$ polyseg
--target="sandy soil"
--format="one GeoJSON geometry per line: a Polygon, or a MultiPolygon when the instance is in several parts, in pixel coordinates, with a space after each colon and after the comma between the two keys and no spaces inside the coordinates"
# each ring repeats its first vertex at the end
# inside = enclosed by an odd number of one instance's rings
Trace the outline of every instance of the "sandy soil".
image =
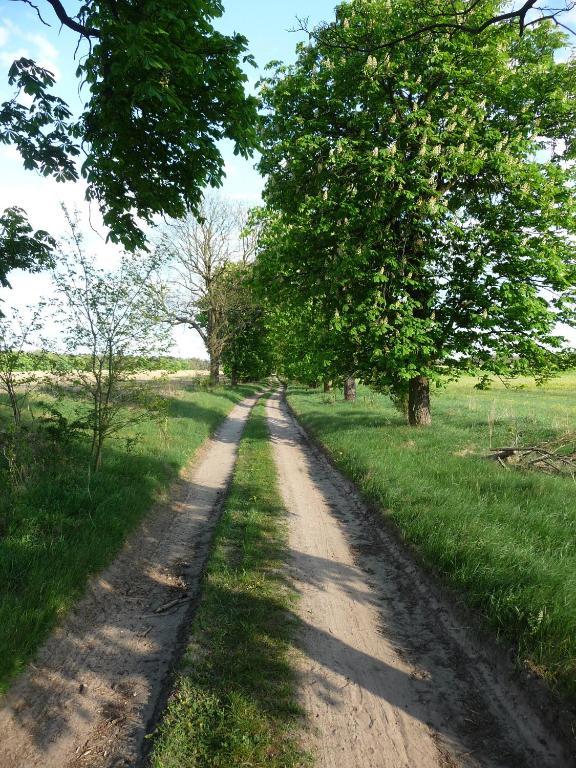
{"type": "Polygon", "coordinates": [[[233,469],[238,443],[254,397],[235,407],[213,439],[205,447],[174,489],[169,502],[158,507],[129,541],[113,565],[91,583],[84,598],[42,648],[34,664],[17,680],[0,705],[0,768],[116,768],[135,765],[142,750],[143,740],[170,678],[170,671],[197,597],[199,584],[219,510],[233,469]]]}
{"type": "Polygon", "coordinates": [[[278,395],[268,403],[268,416],[281,487],[290,520],[291,575],[301,596],[299,610],[302,621],[300,674],[302,702],[311,723],[304,743],[316,757],[316,768],[453,768],[457,766],[495,768],[565,768],[575,763],[549,733],[506,669],[461,622],[394,538],[375,525],[354,490],[309,442],[278,395]]]}

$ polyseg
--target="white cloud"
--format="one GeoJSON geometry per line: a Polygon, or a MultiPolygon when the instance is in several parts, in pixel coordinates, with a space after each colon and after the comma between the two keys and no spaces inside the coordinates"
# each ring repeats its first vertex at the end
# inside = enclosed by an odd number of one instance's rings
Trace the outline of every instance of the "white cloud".
{"type": "Polygon", "coordinates": [[[22,34],[21,29],[8,18],[4,16],[1,20],[3,26],[11,33],[18,35],[22,34]]]}
{"type": "Polygon", "coordinates": [[[26,40],[34,44],[36,47],[39,53],[44,59],[54,61],[58,58],[59,54],[57,49],[52,45],[46,37],[40,34],[34,34],[30,35],[26,35],[26,40]]]}
{"type": "Polygon", "coordinates": [[[30,58],[30,53],[29,49],[22,47],[14,50],[7,51],[9,50],[0,51],[0,64],[4,68],[10,67],[13,62],[17,59],[23,57],[30,58]]]}
{"type": "Polygon", "coordinates": [[[28,34],[23,32],[5,18],[0,27],[0,64],[1,68],[7,68],[17,59],[23,57],[34,59],[38,64],[52,72],[56,79],[60,79],[61,73],[57,64],[59,52],[46,36],[39,33],[28,34]],[[9,40],[13,44],[10,50],[6,45],[9,40]]]}

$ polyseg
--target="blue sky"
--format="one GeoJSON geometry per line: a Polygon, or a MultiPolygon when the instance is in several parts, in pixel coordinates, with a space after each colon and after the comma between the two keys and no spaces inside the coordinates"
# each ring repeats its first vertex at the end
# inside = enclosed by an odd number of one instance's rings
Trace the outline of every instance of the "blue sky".
{"type": "MultiPolygon", "coordinates": [[[[217,24],[218,28],[228,33],[239,32],[245,35],[250,41],[250,51],[254,56],[258,65],[258,71],[251,67],[246,68],[252,85],[264,74],[264,65],[273,60],[281,60],[287,62],[294,60],[295,47],[298,41],[305,39],[305,35],[292,31],[298,26],[297,18],[307,18],[312,25],[333,18],[336,0],[313,0],[309,2],[299,0],[283,3],[276,0],[249,0],[245,2],[238,0],[228,0],[225,15],[217,24]]],[[[234,197],[258,201],[262,185],[262,181],[250,162],[244,162],[234,157],[232,151],[228,147],[225,151],[228,173],[226,192],[234,197]]]]}

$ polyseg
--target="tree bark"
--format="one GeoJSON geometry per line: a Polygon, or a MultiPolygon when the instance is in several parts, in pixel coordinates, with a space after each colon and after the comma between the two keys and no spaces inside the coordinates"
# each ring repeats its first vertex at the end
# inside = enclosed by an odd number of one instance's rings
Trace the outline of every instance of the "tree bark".
{"type": "Polygon", "coordinates": [[[332,392],[333,386],[332,381],[328,380],[324,380],[324,393],[328,393],[332,392]]]}
{"type": "Polygon", "coordinates": [[[237,371],[234,367],[231,372],[231,385],[235,387],[236,386],[238,385],[239,381],[239,376],[237,371]]]}
{"type": "Polygon", "coordinates": [[[408,416],[410,426],[430,426],[432,422],[430,406],[430,388],[429,379],[423,376],[419,376],[410,380],[409,385],[408,416]]]}
{"type": "Polygon", "coordinates": [[[210,375],[209,377],[211,385],[218,385],[220,382],[220,361],[218,357],[212,354],[210,356],[210,375]]]}
{"type": "Polygon", "coordinates": [[[12,382],[8,382],[7,386],[7,390],[9,398],[11,408],[13,415],[14,422],[17,427],[20,427],[21,423],[21,412],[16,393],[14,386],[12,382]]]}
{"type": "Polygon", "coordinates": [[[356,401],[356,382],[355,378],[351,377],[347,377],[344,382],[344,397],[345,401],[352,402],[356,401]]]}
{"type": "Polygon", "coordinates": [[[98,435],[92,449],[92,469],[95,473],[99,471],[101,467],[102,462],[102,458],[104,438],[102,435],[98,435]]]}

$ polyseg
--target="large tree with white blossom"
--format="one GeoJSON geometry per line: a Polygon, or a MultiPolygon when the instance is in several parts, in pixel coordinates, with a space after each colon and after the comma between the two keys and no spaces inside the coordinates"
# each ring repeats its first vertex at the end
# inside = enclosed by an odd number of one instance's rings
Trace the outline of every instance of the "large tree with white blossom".
{"type": "MultiPolygon", "coordinates": [[[[279,287],[304,301],[315,300],[351,358],[347,367],[368,381],[408,393],[411,424],[430,424],[429,383],[467,371],[504,374],[544,374],[562,365],[563,341],[555,333],[558,322],[575,323],[576,275],[576,211],[573,191],[576,126],[576,66],[557,57],[566,39],[547,22],[528,28],[521,37],[510,26],[495,26],[489,35],[448,35],[442,31],[401,41],[392,50],[366,55],[358,42],[375,51],[400,30],[419,24],[416,0],[353,0],[339,4],[333,26],[350,45],[338,51],[318,40],[300,47],[295,66],[277,65],[263,83],[262,172],[268,176],[265,197],[271,223],[264,234],[259,271],[272,296],[279,287]]],[[[486,14],[497,14],[503,3],[483,3],[486,14]]]]}

